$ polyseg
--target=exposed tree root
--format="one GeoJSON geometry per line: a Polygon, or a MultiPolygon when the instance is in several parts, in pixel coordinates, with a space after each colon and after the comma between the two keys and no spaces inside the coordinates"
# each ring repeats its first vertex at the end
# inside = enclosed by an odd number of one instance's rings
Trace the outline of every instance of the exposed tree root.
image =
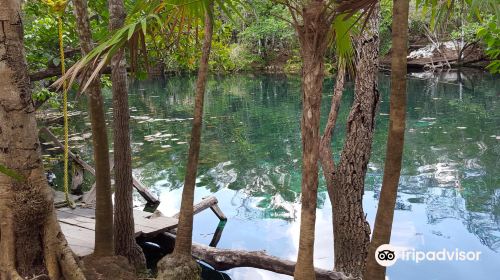
{"type": "Polygon", "coordinates": [[[191,256],[187,256],[182,254],[177,254],[173,253],[164,257],[157,265],[158,269],[158,273],[157,280],[200,280],[201,274],[201,269],[195,260],[191,256]]]}
{"type": "MultiPolygon", "coordinates": [[[[19,232],[15,231],[20,227],[26,227],[26,225],[16,225],[11,205],[16,205],[9,196],[11,192],[5,188],[1,188],[0,195],[0,232],[1,236],[0,245],[0,250],[2,253],[0,257],[0,280],[23,280],[19,272],[26,276],[36,271],[34,274],[46,273],[50,279],[85,280],[84,274],[80,268],[73,253],[69,247],[56,219],[55,211],[53,210],[48,212],[43,228],[40,248],[32,248],[43,253],[43,263],[33,265],[33,270],[29,271],[24,268],[20,270],[16,265],[19,255],[17,254],[24,254],[23,251],[30,248],[20,248],[15,245],[19,244],[19,232]]],[[[45,200],[52,202],[52,193],[48,187],[40,189],[40,196],[45,200]]]]}
{"type": "Polygon", "coordinates": [[[126,258],[122,256],[102,257],[96,257],[91,255],[86,257],[82,260],[82,264],[84,273],[87,280],[114,280],[118,279],[123,280],[137,280],[133,267],[131,266],[126,258]]]}

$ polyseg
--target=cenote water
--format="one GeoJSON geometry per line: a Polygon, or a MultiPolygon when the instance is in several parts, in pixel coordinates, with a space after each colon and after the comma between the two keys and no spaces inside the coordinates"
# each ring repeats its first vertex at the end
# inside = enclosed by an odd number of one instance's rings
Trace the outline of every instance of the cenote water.
{"type": "MultiPolygon", "coordinates": [[[[421,262],[399,261],[387,270],[390,279],[490,279],[499,271],[500,255],[500,79],[483,73],[449,73],[438,75],[413,75],[408,82],[408,108],[404,158],[391,244],[426,251],[443,249],[481,252],[479,261],[425,261],[421,262]]],[[[301,104],[299,76],[243,75],[214,76],[209,79],[205,103],[204,124],[195,202],[209,195],[215,196],[228,219],[218,248],[266,250],[269,254],[294,261],[298,251],[300,212],[301,151],[300,124],[301,104]]],[[[134,175],[159,196],[161,203],[158,209],[168,216],[179,210],[191,124],[195,76],[180,76],[160,80],[132,82],[130,86],[130,101],[134,175]]],[[[382,98],[378,115],[372,155],[366,180],[364,207],[369,223],[373,224],[382,179],[388,123],[389,76],[380,73],[380,90],[382,98]]],[[[315,266],[333,268],[333,252],[331,208],[322,179],[316,223],[315,266]]],[[[219,221],[210,210],[194,216],[194,242],[209,244],[219,221]]],[[[334,151],[338,160],[345,131],[344,126],[353,97],[353,86],[351,81],[344,96],[335,136],[334,151]]],[[[292,279],[290,277],[256,269],[240,268],[227,272],[234,279],[292,279]]],[[[86,116],[72,118],[71,128],[74,133],[90,133],[89,120],[86,116]]],[[[325,83],[322,113],[324,124],[329,108],[333,83],[329,78],[325,83]]],[[[74,143],[83,157],[90,161],[91,145],[76,138],[74,143]]],[[[111,120],[110,90],[104,92],[111,120]]],[[[75,107],[86,112],[82,97],[75,107]]],[[[139,206],[142,202],[138,196],[135,203],[139,206]]]]}

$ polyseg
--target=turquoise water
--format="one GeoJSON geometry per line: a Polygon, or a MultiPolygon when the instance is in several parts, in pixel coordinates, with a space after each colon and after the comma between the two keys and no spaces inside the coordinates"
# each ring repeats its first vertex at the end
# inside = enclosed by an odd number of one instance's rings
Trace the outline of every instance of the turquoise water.
{"type": "MultiPolygon", "coordinates": [[[[388,269],[389,279],[493,279],[500,259],[500,79],[483,72],[433,75],[416,74],[408,80],[408,114],[403,168],[391,244],[426,251],[443,249],[481,252],[479,261],[457,261],[421,262],[400,261],[388,269]]],[[[299,76],[246,75],[214,76],[209,79],[205,107],[203,134],[195,202],[210,194],[217,197],[221,208],[229,218],[218,247],[235,249],[262,250],[279,257],[294,260],[297,256],[300,216],[301,147],[299,122],[301,110],[299,76]]],[[[130,87],[131,120],[134,174],[162,200],[159,210],[170,216],[179,210],[191,122],[195,77],[185,76],[161,80],[133,82],[130,87]]],[[[380,89],[382,100],[378,116],[372,156],[366,181],[364,205],[368,220],[373,223],[382,178],[388,120],[389,76],[380,73],[380,89]]],[[[331,208],[321,179],[316,231],[315,266],[332,269],[333,246],[332,239],[331,208]]],[[[210,210],[195,216],[194,241],[208,245],[219,221],[210,210]]],[[[345,130],[344,126],[352,98],[352,81],[344,96],[335,136],[334,151],[338,159],[345,130]]],[[[290,277],[254,269],[241,268],[229,271],[232,279],[292,279],[290,277]]],[[[334,83],[329,78],[325,84],[322,112],[324,126],[334,83]]],[[[88,117],[73,118],[72,129],[79,133],[89,133],[88,117]]],[[[80,153],[88,159],[91,154],[91,147],[75,140],[80,153]]],[[[84,111],[83,99],[75,106],[84,111]]],[[[110,106],[110,91],[104,93],[110,106]]],[[[137,196],[136,205],[144,203],[137,196]]]]}

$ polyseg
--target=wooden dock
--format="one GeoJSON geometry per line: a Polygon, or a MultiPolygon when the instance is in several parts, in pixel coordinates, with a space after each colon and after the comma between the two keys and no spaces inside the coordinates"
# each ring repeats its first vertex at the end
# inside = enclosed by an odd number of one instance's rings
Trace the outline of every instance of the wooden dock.
{"type": "MultiPolygon", "coordinates": [[[[57,217],[62,230],[73,252],[79,256],[85,256],[93,253],[95,233],[95,210],[90,208],[85,208],[77,207],[76,209],[66,208],[61,208],[57,209],[57,217]]],[[[135,233],[137,237],[141,236],[148,237],[153,237],[158,234],[171,230],[177,227],[179,221],[175,218],[167,217],[157,217],[150,219],[148,218],[153,214],[138,210],[134,210],[135,233]]]]}

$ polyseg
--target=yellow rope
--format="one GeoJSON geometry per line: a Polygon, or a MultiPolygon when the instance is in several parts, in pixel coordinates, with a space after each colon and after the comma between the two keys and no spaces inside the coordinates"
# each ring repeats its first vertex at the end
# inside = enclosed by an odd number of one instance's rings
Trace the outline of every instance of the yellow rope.
{"type": "MultiPolygon", "coordinates": [[[[68,87],[66,81],[64,81],[63,86],[63,108],[64,130],[64,176],[63,183],[64,187],[65,199],[67,203],[71,208],[75,208],[75,203],[70,199],[69,194],[69,172],[68,168],[69,162],[69,142],[68,113],[67,95],[68,87]]],[[[60,52],[60,62],[62,75],[64,75],[66,70],[65,67],[64,44],[63,39],[63,27],[62,16],[66,7],[67,1],[65,0],[43,0],[51,8],[52,12],[57,13],[58,27],[59,46],[60,52]]]]}
{"type": "MultiPolygon", "coordinates": [[[[69,133],[68,118],[68,114],[67,93],[68,89],[66,81],[64,81],[63,86],[63,108],[64,130],[64,185],[65,199],[70,207],[74,208],[74,202],[70,199],[69,194],[69,167],[68,169],[69,161],[69,133]]],[[[58,28],[59,38],[60,56],[61,72],[63,76],[65,73],[65,62],[63,40],[63,26],[62,19],[61,15],[58,15],[58,28]]]]}

